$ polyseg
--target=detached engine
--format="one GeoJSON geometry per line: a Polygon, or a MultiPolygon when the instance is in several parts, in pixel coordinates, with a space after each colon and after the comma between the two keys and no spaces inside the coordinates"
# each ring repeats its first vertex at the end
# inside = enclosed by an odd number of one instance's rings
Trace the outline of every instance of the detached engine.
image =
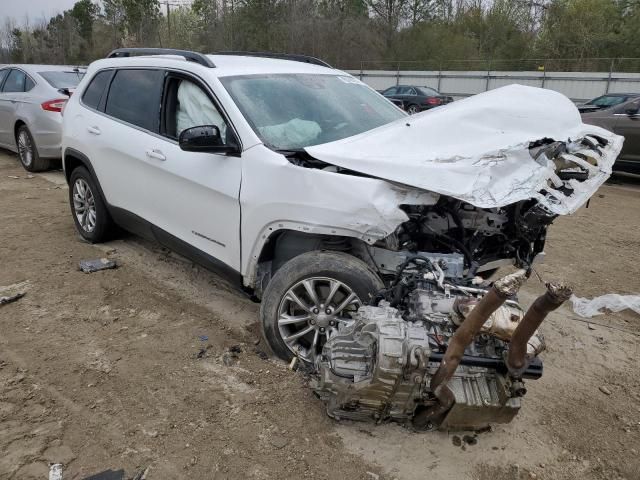
{"type": "Polygon", "coordinates": [[[450,279],[446,261],[436,255],[427,254],[410,258],[400,266],[395,281],[374,301],[375,305],[361,307],[350,324],[343,325],[331,334],[316,360],[317,378],[314,391],[325,402],[329,415],[337,419],[410,422],[417,429],[481,429],[492,423],[508,423],[518,413],[525,390],[523,380],[541,378],[542,362],[536,357],[544,348],[544,341],[537,328],[549,312],[559,307],[571,294],[570,288],[560,285],[548,284],[546,293],[537,299],[525,314],[514,297],[528,275],[522,270],[498,280],[489,288],[465,285],[452,268],[450,279]]]}

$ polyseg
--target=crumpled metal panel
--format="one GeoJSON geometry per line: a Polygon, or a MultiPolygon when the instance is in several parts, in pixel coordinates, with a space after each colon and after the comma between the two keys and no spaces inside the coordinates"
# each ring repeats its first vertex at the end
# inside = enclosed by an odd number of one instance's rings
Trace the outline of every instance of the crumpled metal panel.
{"type": "Polygon", "coordinates": [[[310,155],[327,163],[406,185],[456,198],[481,208],[496,208],[533,197],[553,214],[571,214],[585,203],[610,175],[612,166],[622,148],[623,138],[599,127],[583,124],[577,108],[566,96],[554,91],[519,85],[510,85],[414,115],[346,139],[306,148],[310,155]],[[588,169],[588,179],[580,181],[575,179],[559,181],[556,159],[543,155],[533,158],[530,151],[530,143],[548,139],[562,142],[566,148],[558,152],[563,161],[588,169]],[[596,136],[608,141],[607,147],[588,147],[597,143],[596,136]],[[560,189],[563,185],[571,187],[572,193],[566,196],[560,189]],[[590,160],[580,159],[583,154],[590,160]]]}

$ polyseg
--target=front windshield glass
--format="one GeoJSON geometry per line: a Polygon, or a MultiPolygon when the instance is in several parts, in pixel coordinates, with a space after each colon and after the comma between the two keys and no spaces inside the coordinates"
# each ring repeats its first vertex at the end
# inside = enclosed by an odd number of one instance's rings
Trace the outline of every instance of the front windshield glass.
{"type": "Polygon", "coordinates": [[[297,150],[310,146],[334,141],[355,135],[376,128],[406,115],[385,98],[353,77],[347,76],[308,74],[273,74],[224,77],[220,80],[256,133],[266,144],[277,150],[297,150]]]}
{"type": "Polygon", "coordinates": [[[38,72],[49,84],[55,88],[76,88],[80,81],[84,76],[84,72],[68,71],[45,71],[43,72],[38,72]]]}
{"type": "Polygon", "coordinates": [[[614,106],[622,103],[627,99],[622,96],[602,96],[595,99],[588,103],[589,105],[593,105],[604,108],[614,106]]]}

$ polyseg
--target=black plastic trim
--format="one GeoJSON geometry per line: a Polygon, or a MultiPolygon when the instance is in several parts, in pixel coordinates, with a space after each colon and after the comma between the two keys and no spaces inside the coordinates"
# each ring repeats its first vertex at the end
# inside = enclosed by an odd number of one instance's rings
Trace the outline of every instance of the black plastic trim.
{"type": "Polygon", "coordinates": [[[214,68],[216,67],[209,57],[201,53],[185,50],[162,48],[119,48],[110,52],[107,58],[118,58],[134,56],[161,55],[171,55],[182,56],[187,60],[201,65],[205,67],[214,68]]]}
{"type": "Polygon", "coordinates": [[[228,280],[233,286],[242,290],[242,276],[239,272],[218,259],[180,239],[133,213],[125,209],[119,207],[115,207],[107,204],[109,212],[116,224],[128,231],[149,240],[156,241],[164,246],[228,280]]]}
{"type": "Polygon", "coordinates": [[[293,61],[312,64],[329,68],[333,68],[332,66],[322,60],[315,57],[306,55],[268,52],[238,51],[224,51],[211,54],[213,55],[246,56],[251,57],[258,57],[278,59],[293,61]]]}

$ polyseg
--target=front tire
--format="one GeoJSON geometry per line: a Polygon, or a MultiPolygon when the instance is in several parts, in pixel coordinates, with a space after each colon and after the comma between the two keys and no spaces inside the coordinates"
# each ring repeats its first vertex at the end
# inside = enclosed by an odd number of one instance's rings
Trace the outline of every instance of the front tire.
{"type": "Polygon", "coordinates": [[[51,165],[49,159],[44,159],[39,156],[37,147],[29,130],[26,125],[21,125],[18,129],[16,135],[16,142],[19,159],[24,169],[31,172],[37,172],[49,169],[51,165]]]}
{"type": "Polygon", "coordinates": [[[366,263],[346,253],[327,251],[312,251],[300,255],[287,262],[277,271],[265,290],[260,312],[264,339],[277,357],[287,361],[296,355],[306,362],[311,362],[320,351],[328,335],[342,324],[350,323],[358,308],[368,302],[383,286],[379,277],[366,263]]]}
{"type": "Polygon", "coordinates": [[[76,228],[82,237],[91,243],[98,243],[108,239],[114,229],[113,222],[106,207],[105,201],[102,197],[95,181],[89,172],[85,167],[78,167],[72,171],[69,184],[69,200],[72,214],[76,228]]]}

